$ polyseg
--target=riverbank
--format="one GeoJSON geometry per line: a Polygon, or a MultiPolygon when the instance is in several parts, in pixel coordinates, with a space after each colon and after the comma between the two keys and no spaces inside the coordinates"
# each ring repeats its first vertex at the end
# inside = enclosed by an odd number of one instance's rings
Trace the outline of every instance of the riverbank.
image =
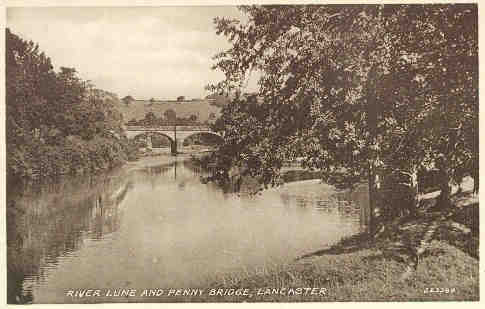
{"type": "Polygon", "coordinates": [[[206,155],[208,151],[207,147],[187,146],[189,147],[184,147],[183,151],[179,153],[175,156],[170,153],[169,149],[162,149],[157,152],[147,153],[146,155],[140,156],[137,160],[131,161],[126,162],[123,167],[129,170],[151,167],[162,165],[169,164],[173,162],[178,162],[188,160],[194,157],[200,157],[206,155]]]}
{"type": "MultiPolygon", "coordinates": [[[[348,301],[418,301],[435,300],[474,301],[479,300],[479,265],[478,250],[479,246],[478,197],[467,191],[453,197],[455,209],[444,218],[426,207],[416,219],[409,220],[382,237],[370,238],[365,234],[359,234],[342,240],[336,244],[298,257],[293,262],[282,265],[273,265],[257,270],[212,278],[209,288],[224,291],[234,289],[249,288],[252,296],[212,296],[208,295],[179,301],[252,302],[348,301]],[[300,295],[287,293],[289,288],[307,288],[327,289],[325,295],[300,295]],[[416,270],[410,268],[411,251],[418,250],[422,246],[416,270]],[[428,240],[422,240],[430,226],[435,226],[432,234],[427,233],[428,240]]],[[[313,186],[318,185],[316,181],[308,181],[306,185],[313,186]]],[[[427,201],[431,205],[434,201],[434,197],[427,201]]]]}
{"type": "MultiPolygon", "coordinates": [[[[422,205],[417,217],[401,220],[375,238],[370,238],[365,234],[358,234],[332,245],[296,258],[293,262],[282,265],[272,265],[259,269],[242,273],[235,273],[214,278],[208,284],[209,289],[227,291],[248,288],[250,296],[222,295],[203,295],[194,299],[180,301],[262,302],[325,301],[393,301],[458,300],[479,300],[479,251],[478,196],[473,194],[473,180],[468,176],[461,186],[464,192],[457,194],[457,187],[453,189],[455,193],[453,200],[454,206],[452,211],[444,215],[436,205],[439,190],[421,195],[422,205]],[[326,295],[310,295],[287,294],[289,288],[327,288],[326,295]]],[[[272,191],[285,192],[297,187],[306,197],[314,195],[329,187],[318,179],[309,180],[305,177],[298,177],[296,182],[288,182],[292,177],[288,177],[282,186],[265,190],[266,195],[272,191]]],[[[352,194],[366,193],[367,189],[359,190],[360,186],[352,194]]]]}
{"type": "MultiPolygon", "coordinates": [[[[325,296],[317,295],[281,295],[275,294],[259,295],[243,300],[261,302],[342,301],[414,301],[437,300],[479,300],[478,270],[479,264],[477,260],[445,242],[439,241],[432,242],[415,275],[410,279],[404,280],[400,277],[406,270],[406,265],[386,256],[379,250],[363,244],[365,240],[359,237],[353,240],[362,248],[346,250],[344,245],[340,251],[336,249],[328,249],[327,253],[315,252],[310,256],[290,264],[271,267],[254,274],[229,276],[221,279],[210,288],[232,288],[249,287],[253,290],[258,290],[307,287],[326,288],[327,292],[325,296]]],[[[208,297],[206,301],[242,301],[240,297],[208,297]]],[[[339,244],[332,248],[339,248],[339,244]]]]}

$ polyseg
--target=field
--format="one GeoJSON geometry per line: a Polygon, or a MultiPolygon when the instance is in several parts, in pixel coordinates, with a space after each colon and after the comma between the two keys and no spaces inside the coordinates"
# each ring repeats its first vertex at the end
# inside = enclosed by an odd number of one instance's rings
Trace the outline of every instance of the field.
{"type": "Polygon", "coordinates": [[[125,122],[135,119],[138,120],[143,119],[148,112],[153,112],[157,118],[163,117],[166,110],[171,109],[175,111],[178,118],[179,117],[186,118],[194,115],[198,116],[198,122],[204,122],[209,120],[209,115],[213,112],[217,118],[220,113],[220,108],[210,104],[208,101],[186,101],[182,102],[166,101],[156,101],[152,103],[149,101],[137,100],[127,105],[121,103],[118,107],[119,111],[123,114],[123,118],[125,122]]]}

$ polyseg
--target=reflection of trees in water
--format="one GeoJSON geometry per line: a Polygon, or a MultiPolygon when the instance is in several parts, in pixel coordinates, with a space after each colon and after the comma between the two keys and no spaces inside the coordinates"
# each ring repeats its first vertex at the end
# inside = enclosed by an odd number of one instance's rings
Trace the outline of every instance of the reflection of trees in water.
{"type": "MultiPolygon", "coordinates": [[[[287,194],[280,195],[284,205],[289,205],[292,198],[296,206],[303,208],[312,207],[320,211],[328,213],[337,213],[339,217],[358,222],[362,229],[368,223],[368,204],[364,201],[368,201],[368,197],[366,197],[367,191],[360,188],[353,191],[346,190],[334,192],[330,194],[302,195],[295,194],[291,195],[287,194]]],[[[284,175],[285,182],[300,181],[310,179],[320,179],[321,173],[317,171],[299,170],[287,170],[284,175]]]]}
{"type": "Polygon", "coordinates": [[[166,164],[148,167],[141,169],[135,171],[135,177],[138,177],[136,181],[151,183],[152,188],[169,183],[177,182],[178,187],[182,190],[184,190],[186,186],[194,183],[198,184],[202,183],[200,177],[208,175],[201,168],[191,163],[189,159],[185,161],[176,161],[166,164]]]}
{"type": "Polygon", "coordinates": [[[8,279],[7,292],[8,303],[24,303],[32,301],[32,291],[26,285],[33,280],[38,282],[45,280],[47,270],[57,265],[59,257],[78,250],[86,238],[100,239],[105,235],[118,230],[122,213],[119,207],[131,185],[124,177],[80,177],[42,186],[28,186],[13,188],[7,192],[7,275],[8,279]]]}
{"type": "Polygon", "coordinates": [[[189,170],[194,174],[198,176],[207,176],[208,174],[208,172],[206,171],[200,166],[190,161],[184,161],[182,162],[184,167],[185,168],[189,170]]]}
{"type": "Polygon", "coordinates": [[[90,235],[94,239],[98,240],[103,238],[103,236],[119,230],[122,216],[122,209],[121,204],[128,192],[133,186],[132,182],[127,182],[111,193],[106,192],[97,196],[94,196],[93,207],[90,211],[91,216],[94,220],[90,221],[91,225],[88,230],[90,235]]]}
{"type": "Polygon", "coordinates": [[[171,174],[173,173],[174,164],[166,164],[168,165],[164,165],[149,167],[142,169],[143,172],[149,175],[153,175],[157,176],[171,174]]]}
{"type": "Polygon", "coordinates": [[[361,229],[364,229],[367,223],[366,218],[366,213],[367,211],[365,203],[361,202],[366,198],[361,196],[361,192],[356,192],[347,191],[343,192],[338,192],[328,195],[322,194],[321,196],[317,195],[308,195],[295,193],[291,194],[287,192],[281,194],[280,197],[283,204],[287,207],[291,207],[292,204],[300,208],[312,208],[330,214],[334,213],[347,221],[358,222],[361,229]]]}

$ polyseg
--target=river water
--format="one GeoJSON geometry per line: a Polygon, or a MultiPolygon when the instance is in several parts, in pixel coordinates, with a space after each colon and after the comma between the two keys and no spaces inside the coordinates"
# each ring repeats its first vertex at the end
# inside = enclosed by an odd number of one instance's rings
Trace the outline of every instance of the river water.
{"type": "MultiPolygon", "coordinates": [[[[347,236],[361,231],[364,227],[361,218],[366,194],[365,190],[349,193],[337,192],[330,186],[313,181],[291,183],[277,189],[271,189],[256,196],[226,193],[214,184],[204,184],[199,180],[204,173],[185,160],[163,165],[139,168],[122,168],[117,171],[98,176],[66,178],[56,184],[23,186],[10,184],[7,189],[7,227],[8,303],[55,303],[125,301],[108,297],[86,298],[73,298],[67,295],[68,290],[85,289],[138,289],[202,287],[225,274],[248,273],[291,261],[299,256],[317,251],[347,236]]],[[[129,301],[145,301],[143,298],[129,301]]]]}

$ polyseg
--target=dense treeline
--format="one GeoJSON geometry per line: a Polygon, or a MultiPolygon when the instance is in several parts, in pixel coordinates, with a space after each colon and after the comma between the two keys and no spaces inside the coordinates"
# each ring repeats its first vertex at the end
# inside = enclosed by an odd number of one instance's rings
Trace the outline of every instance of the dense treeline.
{"type": "Polygon", "coordinates": [[[25,178],[31,178],[94,171],[116,166],[134,154],[135,150],[122,135],[122,115],[114,108],[118,101],[116,95],[96,88],[88,82],[79,78],[75,69],[62,67],[58,73],[54,71],[50,58],[40,51],[38,45],[31,41],[25,41],[7,29],[6,34],[6,118],[7,172],[9,176],[25,178]]]}
{"type": "Polygon", "coordinates": [[[473,176],[478,191],[478,29],[477,7],[474,3],[453,5],[357,5],[299,6],[253,6],[240,8],[247,17],[247,22],[223,18],[215,19],[217,32],[228,37],[231,47],[215,56],[215,68],[224,71],[225,80],[208,88],[216,92],[235,96],[213,128],[224,134],[225,141],[216,155],[220,178],[227,178],[234,166],[244,174],[257,177],[263,185],[278,184],[284,161],[300,158],[307,167],[319,170],[327,181],[334,179],[349,186],[364,180],[368,182],[371,208],[371,228],[375,228],[374,219],[379,214],[394,217],[404,209],[414,212],[419,205],[420,175],[431,170],[439,174],[441,193],[438,205],[445,209],[450,206],[451,186],[460,182],[465,174],[473,176]],[[240,96],[242,87],[253,70],[261,72],[259,92],[254,96],[240,96]]]}

